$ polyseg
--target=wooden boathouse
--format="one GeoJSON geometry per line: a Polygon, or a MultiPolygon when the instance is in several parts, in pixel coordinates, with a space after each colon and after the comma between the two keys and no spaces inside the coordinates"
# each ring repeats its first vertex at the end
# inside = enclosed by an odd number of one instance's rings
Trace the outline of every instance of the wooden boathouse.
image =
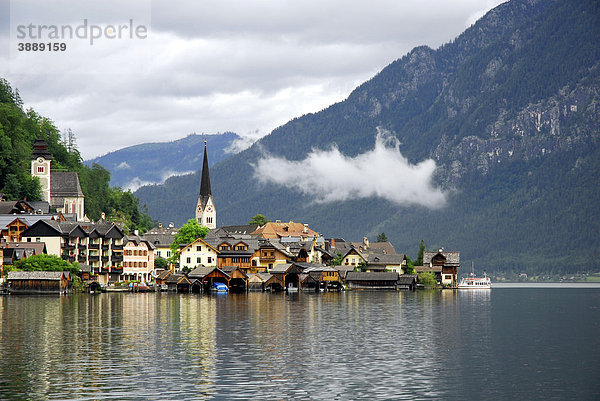
{"type": "Polygon", "coordinates": [[[53,271],[12,271],[8,273],[7,281],[8,285],[8,290],[10,294],[65,294],[70,292],[71,277],[69,272],[53,271]]]}

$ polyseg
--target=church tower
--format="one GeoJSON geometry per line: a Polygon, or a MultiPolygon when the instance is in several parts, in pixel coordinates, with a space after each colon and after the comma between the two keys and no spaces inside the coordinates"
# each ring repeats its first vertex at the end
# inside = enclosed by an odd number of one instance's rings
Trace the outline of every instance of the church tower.
{"type": "Polygon", "coordinates": [[[211,229],[216,228],[216,211],[211,191],[208,161],[207,156],[207,143],[205,139],[204,157],[201,178],[200,193],[198,199],[196,210],[196,219],[201,226],[205,226],[211,229]]]}
{"type": "Polygon", "coordinates": [[[34,144],[34,149],[32,154],[31,167],[31,175],[40,179],[41,189],[42,200],[50,203],[50,165],[52,157],[48,150],[48,146],[40,134],[40,136],[34,144]]]}

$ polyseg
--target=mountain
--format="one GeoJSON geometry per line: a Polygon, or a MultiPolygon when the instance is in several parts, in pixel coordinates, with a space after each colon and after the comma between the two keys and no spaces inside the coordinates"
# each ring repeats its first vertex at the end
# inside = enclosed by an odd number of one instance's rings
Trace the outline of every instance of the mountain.
{"type": "Polygon", "coordinates": [[[192,134],[184,138],[171,142],[151,143],[141,144],[124,148],[84,162],[90,167],[95,163],[99,164],[111,172],[111,185],[134,190],[143,185],[162,183],[170,176],[188,174],[201,168],[205,138],[210,144],[208,151],[208,157],[211,165],[219,162],[230,156],[230,150],[234,142],[240,138],[236,133],[228,132],[222,134],[208,135],[200,135],[192,134]]]}
{"type": "MultiPolygon", "coordinates": [[[[463,267],[474,261],[476,270],[554,274],[600,269],[595,253],[600,243],[600,1],[512,0],[493,9],[454,40],[434,50],[424,46],[412,50],[353,91],[347,99],[320,112],[299,117],[278,128],[250,148],[214,166],[211,175],[219,225],[244,223],[259,212],[272,219],[289,219],[306,223],[321,233],[354,240],[384,232],[398,250],[415,258],[421,238],[432,249],[439,247],[461,251],[463,267]],[[393,133],[400,143],[400,152],[413,164],[430,158],[436,162],[435,183],[448,194],[445,207],[401,206],[378,197],[326,203],[316,202],[301,191],[270,183],[261,184],[255,175],[256,163],[268,154],[300,162],[316,149],[329,149],[334,143],[342,154],[352,158],[373,150],[378,127],[393,133]]],[[[156,219],[181,223],[193,214],[199,186],[198,174],[170,178],[164,185],[140,188],[136,193],[156,219]]],[[[381,171],[392,183],[395,179],[392,171],[381,171]]],[[[324,179],[324,175],[314,177],[315,182],[324,179]]]]}

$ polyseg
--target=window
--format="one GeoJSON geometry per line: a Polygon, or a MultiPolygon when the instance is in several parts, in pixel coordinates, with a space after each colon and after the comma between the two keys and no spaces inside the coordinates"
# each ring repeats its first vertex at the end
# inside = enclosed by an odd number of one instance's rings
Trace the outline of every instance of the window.
{"type": "Polygon", "coordinates": [[[213,263],[212,262],[212,257],[208,257],[207,262],[209,264],[213,263]]]}
{"type": "Polygon", "coordinates": [[[36,242],[41,242],[41,238],[39,237],[37,237],[36,240],[36,242]]]}
{"type": "Polygon", "coordinates": [[[201,252],[201,246],[196,246],[196,250],[197,252],[201,252]]]}
{"type": "Polygon", "coordinates": [[[186,263],[189,264],[191,263],[191,258],[189,257],[186,258],[186,263]]]}
{"type": "Polygon", "coordinates": [[[167,252],[166,256],[169,257],[171,256],[171,251],[167,251],[167,252]]]}
{"type": "Polygon", "coordinates": [[[159,250],[156,251],[156,256],[161,257],[161,251],[159,250]]]}
{"type": "Polygon", "coordinates": [[[38,166],[37,168],[37,172],[40,173],[44,173],[44,167],[42,166],[38,166]]]}
{"type": "Polygon", "coordinates": [[[212,223],[213,222],[213,218],[211,217],[207,217],[207,223],[212,223]]]}
{"type": "Polygon", "coordinates": [[[252,261],[252,267],[256,267],[257,266],[257,262],[254,258],[252,261]]]}
{"type": "Polygon", "coordinates": [[[201,257],[197,257],[197,263],[200,264],[201,264],[201,257]]]}

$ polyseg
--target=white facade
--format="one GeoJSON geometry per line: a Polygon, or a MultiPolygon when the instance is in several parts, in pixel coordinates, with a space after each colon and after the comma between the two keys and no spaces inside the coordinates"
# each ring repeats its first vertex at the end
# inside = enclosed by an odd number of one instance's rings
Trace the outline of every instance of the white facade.
{"type": "Polygon", "coordinates": [[[48,160],[41,156],[31,161],[31,175],[39,178],[41,189],[42,200],[50,203],[50,166],[51,160],[48,160]]]}
{"type": "Polygon", "coordinates": [[[217,267],[217,250],[208,244],[203,240],[199,238],[186,246],[180,251],[180,269],[186,267],[191,270],[201,265],[208,267],[217,267]]]}
{"type": "Polygon", "coordinates": [[[122,278],[125,280],[137,280],[145,282],[150,281],[152,277],[151,276],[154,270],[154,248],[146,241],[128,240],[125,244],[123,250],[123,273],[122,278]]]}

